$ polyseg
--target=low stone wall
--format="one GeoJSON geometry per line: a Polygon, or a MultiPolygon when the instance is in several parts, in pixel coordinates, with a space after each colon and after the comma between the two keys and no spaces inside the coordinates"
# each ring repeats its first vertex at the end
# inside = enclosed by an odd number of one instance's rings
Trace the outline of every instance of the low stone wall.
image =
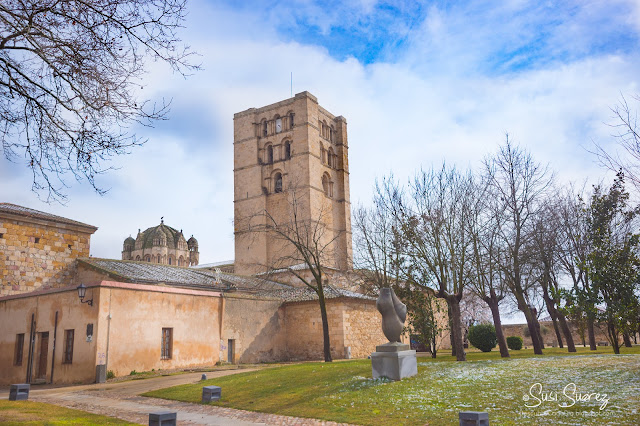
{"type": "MultiPolygon", "coordinates": [[[[528,327],[526,323],[524,324],[515,324],[503,325],[503,329],[505,337],[516,336],[523,338],[523,345],[527,347],[532,347],[532,342],[531,338],[527,336],[528,332],[528,327]]],[[[559,346],[556,336],[552,321],[540,321],[542,338],[545,346],[550,347],[554,347],[559,346]]],[[[604,344],[609,345],[608,339],[606,333],[606,327],[602,324],[596,324],[595,331],[595,335],[597,344],[604,344]]],[[[583,345],[582,336],[573,324],[569,322],[569,326],[575,345],[583,345]]],[[[585,329],[585,340],[584,344],[589,345],[588,336],[585,329]]],[[[566,339],[562,333],[563,344],[566,346],[566,339]]]]}

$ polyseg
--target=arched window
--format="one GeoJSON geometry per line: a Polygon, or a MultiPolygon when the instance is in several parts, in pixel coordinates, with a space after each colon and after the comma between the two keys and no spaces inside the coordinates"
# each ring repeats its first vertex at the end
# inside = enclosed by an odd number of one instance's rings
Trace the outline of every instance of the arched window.
{"type": "Polygon", "coordinates": [[[275,174],[274,181],[274,192],[277,193],[281,193],[283,190],[282,174],[278,172],[278,173],[275,174]]]}
{"type": "Polygon", "coordinates": [[[183,266],[184,264],[184,260],[183,256],[180,256],[178,260],[178,266],[183,266]]]}
{"type": "Polygon", "coordinates": [[[326,150],[325,150],[323,145],[321,144],[320,143],[321,159],[322,164],[326,164],[326,150]]]}
{"type": "Polygon", "coordinates": [[[168,258],[168,264],[171,265],[172,265],[172,258],[170,255],[168,258]]]}
{"type": "Polygon", "coordinates": [[[137,255],[135,260],[138,261],[142,260],[141,259],[139,255],[137,255]]]}
{"type": "Polygon", "coordinates": [[[335,155],[333,150],[331,147],[328,149],[327,158],[327,163],[330,168],[335,168],[335,155]]]}
{"type": "Polygon", "coordinates": [[[145,261],[147,262],[151,262],[151,258],[150,255],[146,255],[145,257],[145,261]]]}
{"type": "Polygon", "coordinates": [[[263,136],[267,136],[268,134],[268,122],[265,120],[263,123],[263,136]]]}
{"type": "Polygon", "coordinates": [[[273,146],[271,145],[270,144],[267,148],[266,153],[267,156],[266,161],[268,164],[272,164],[274,160],[273,150],[273,146]]]}
{"type": "Polygon", "coordinates": [[[294,127],[294,114],[292,111],[289,115],[289,127],[290,129],[294,127]]]}
{"type": "Polygon", "coordinates": [[[326,196],[328,197],[332,197],[332,183],[329,176],[325,173],[322,177],[322,184],[323,190],[326,196]]]}
{"type": "Polygon", "coordinates": [[[286,141],[284,146],[285,148],[284,156],[285,160],[287,160],[291,158],[291,143],[290,141],[286,141]]]}

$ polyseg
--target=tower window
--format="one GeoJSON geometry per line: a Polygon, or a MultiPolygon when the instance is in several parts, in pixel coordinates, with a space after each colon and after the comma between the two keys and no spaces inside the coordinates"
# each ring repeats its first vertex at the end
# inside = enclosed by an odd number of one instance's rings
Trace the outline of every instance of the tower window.
{"type": "Polygon", "coordinates": [[[268,134],[268,122],[266,121],[264,121],[263,126],[263,136],[267,136],[268,134]]]}
{"type": "Polygon", "coordinates": [[[275,121],[276,131],[276,133],[280,133],[282,130],[282,120],[281,118],[277,118],[275,121]]]}
{"type": "Polygon", "coordinates": [[[273,150],[273,146],[271,145],[270,144],[267,148],[267,162],[268,164],[272,164],[274,160],[273,150]]]}
{"type": "Polygon", "coordinates": [[[276,173],[275,177],[274,192],[277,193],[281,193],[283,188],[282,177],[281,173],[276,173]]]}
{"type": "Polygon", "coordinates": [[[284,157],[286,161],[287,160],[291,158],[291,143],[290,141],[286,141],[285,144],[285,153],[284,157]]]}
{"type": "Polygon", "coordinates": [[[290,128],[293,128],[294,126],[294,114],[292,111],[289,116],[289,122],[290,128]]]}

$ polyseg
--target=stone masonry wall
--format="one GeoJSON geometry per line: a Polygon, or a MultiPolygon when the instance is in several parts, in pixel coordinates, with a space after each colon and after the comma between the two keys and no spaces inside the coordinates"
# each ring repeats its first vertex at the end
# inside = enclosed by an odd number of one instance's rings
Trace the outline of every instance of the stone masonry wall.
{"type": "MultiPolygon", "coordinates": [[[[347,347],[351,348],[351,358],[363,358],[375,351],[375,346],[388,342],[381,329],[381,316],[377,310],[374,301],[357,300],[342,298],[327,300],[327,308],[332,358],[337,359],[344,359],[347,355],[347,347]]],[[[317,301],[286,303],[287,350],[291,360],[319,360],[323,358],[323,341],[322,324],[319,305],[317,301]]]]}
{"type": "MultiPolygon", "coordinates": [[[[290,360],[294,361],[301,360],[323,360],[323,331],[319,303],[314,301],[289,303],[285,305],[287,336],[287,350],[290,360]]],[[[343,313],[344,309],[343,302],[330,299],[326,301],[332,357],[336,359],[344,358],[343,313]]]]}
{"type": "Polygon", "coordinates": [[[351,348],[351,358],[365,358],[375,351],[376,346],[386,343],[387,340],[383,333],[381,324],[382,320],[381,314],[376,309],[375,301],[366,301],[346,300],[344,304],[343,322],[345,335],[344,346],[351,348]]]}
{"type": "Polygon", "coordinates": [[[45,287],[61,287],[69,284],[75,268],[74,260],[78,257],[89,257],[90,234],[72,230],[60,224],[47,225],[20,221],[0,217],[0,296],[30,292],[45,287]]]}

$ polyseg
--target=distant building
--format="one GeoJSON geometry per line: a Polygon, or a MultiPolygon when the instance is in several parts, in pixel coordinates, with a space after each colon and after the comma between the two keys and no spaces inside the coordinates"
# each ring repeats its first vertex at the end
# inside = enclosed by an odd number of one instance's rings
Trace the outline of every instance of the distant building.
{"type": "Polygon", "coordinates": [[[131,260],[162,264],[181,266],[191,266],[198,265],[199,261],[198,242],[192,235],[187,241],[182,232],[164,224],[162,218],[160,225],[149,228],[142,232],[139,230],[135,240],[130,236],[123,242],[122,260],[131,260]]]}

